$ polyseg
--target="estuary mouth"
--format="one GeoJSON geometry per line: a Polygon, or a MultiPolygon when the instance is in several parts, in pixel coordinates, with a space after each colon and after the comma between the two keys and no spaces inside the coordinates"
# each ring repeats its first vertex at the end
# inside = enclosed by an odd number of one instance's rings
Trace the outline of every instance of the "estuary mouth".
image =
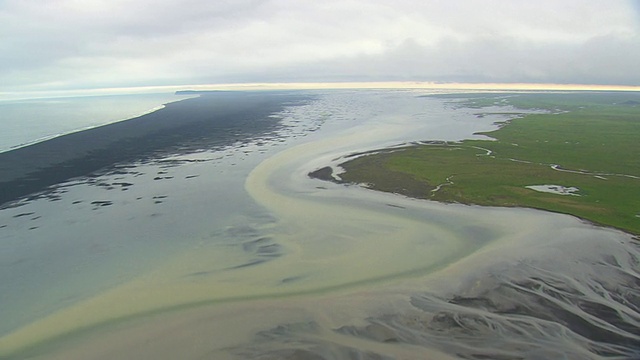
{"type": "Polygon", "coordinates": [[[439,203],[333,182],[328,170],[311,179],[308,173],[330,166],[349,155],[437,138],[437,143],[453,142],[493,128],[506,115],[487,113],[478,118],[474,109],[451,108],[442,99],[416,96],[413,92],[355,91],[314,93],[303,98],[280,95],[274,99],[266,128],[240,142],[224,135],[225,145],[160,155],[151,160],[119,163],[111,170],[57,184],[47,196],[35,197],[0,211],[1,261],[2,336],[0,340],[0,357],[11,359],[215,358],[220,359],[541,359],[562,357],[579,359],[634,358],[640,356],[640,251],[636,238],[621,231],[598,227],[572,216],[529,209],[439,203]]]}

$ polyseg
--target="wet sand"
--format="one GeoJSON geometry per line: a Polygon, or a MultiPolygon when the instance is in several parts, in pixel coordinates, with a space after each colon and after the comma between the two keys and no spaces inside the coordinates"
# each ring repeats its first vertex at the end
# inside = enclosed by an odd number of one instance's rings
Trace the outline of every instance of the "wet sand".
{"type": "MultiPolygon", "coordinates": [[[[342,359],[558,358],[595,359],[610,353],[626,359],[638,353],[638,247],[628,234],[597,228],[573,217],[523,209],[505,209],[439,204],[307,178],[309,171],[341,162],[341,157],[387,144],[424,140],[428,135],[447,140],[470,135],[468,131],[451,131],[443,123],[453,118],[468,124],[478,120],[470,113],[451,112],[440,101],[426,102],[409,94],[345,94],[293,109],[286,115],[292,123],[300,113],[309,121],[321,119],[324,112],[334,111],[318,131],[305,133],[306,137],[253,165],[244,185],[253,202],[251,213],[260,215],[260,222],[242,215],[238,221],[228,221],[224,235],[206,230],[203,239],[179,250],[148,271],[44,317],[0,339],[0,353],[43,359],[179,358],[342,359]],[[362,112],[354,119],[340,118],[341,107],[362,112]],[[411,105],[432,111],[431,122],[411,105]],[[343,100],[362,101],[361,107],[349,108],[343,100]],[[383,97],[389,107],[375,108],[383,97]]],[[[200,168],[195,196],[204,197],[211,169],[200,168]]],[[[184,179],[194,170],[191,163],[172,169],[184,179]]],[[[215,202],[200,204],[198,213],[216,208],[215,202]]],[[[475,127],[488,128],[495,119],[484,118],[475,127]]],[[[176,207],[172,216],[181,219],[176,207]]]]}

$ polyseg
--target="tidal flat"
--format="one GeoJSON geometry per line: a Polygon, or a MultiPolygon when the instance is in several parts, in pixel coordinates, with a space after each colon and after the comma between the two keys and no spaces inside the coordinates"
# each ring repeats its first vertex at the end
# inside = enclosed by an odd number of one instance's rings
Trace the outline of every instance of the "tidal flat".
{"type": "Polygon", "coordinates": [[[573,359],[632,358],[638,355],[640,249],[631,234],[586,223],[574,217],[528,209],[443,204],[308,178],[312,170],[341,163],[347,155],[393,146],[399,148],[418,141],[457,141],[485,136],[473,134],[496,129],[497,123],[509,120],[513,106],[477,109],[413,91],[351,91],[311,92],[208,94],[179,103],[180,112],[155,112],[173,125],[152,136],[175,139],[142,151],[129,151],[115,162],[65,180],[10,201],[0,212],[1,309],[0,358],[7,359],[175,359],[345,359],[566,358],[573,359]],[[203,136],[199,128],[223,118],[224,126],[203,136]],[[189,104],[199,103],[203,110],[190,119],[189,104]],[[186,122],[189,131],[176,131],[176,125],[186,122]]]}

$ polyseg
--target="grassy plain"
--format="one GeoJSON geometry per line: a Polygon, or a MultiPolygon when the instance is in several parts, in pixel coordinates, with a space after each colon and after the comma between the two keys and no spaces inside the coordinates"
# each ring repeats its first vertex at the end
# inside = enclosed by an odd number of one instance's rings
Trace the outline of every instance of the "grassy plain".
{"type": "Polygon", "coordinates": [[[344,182],[363,183],[374,189],[439,201],[494,206],[529,207],[574,215],[598,224],[615,227],[634,234],[640,234],[640,93],[580,93],[561,93],[459,94],[440,96],[447,98],[458,106],[478,108],[480,115],[486,106],[507,105],[522,109],[546,109],[548,114],[532,114],[508,121],[496,131],[483,133],[496,140],[469,140],[453,143],[431,143],[398,149],[390,149],[355,158],[341,165],[347,171],[340,175],[344,182]],[[541,192],[526,188],[533,185],[556,185],[579,188],[578,196],[541,192]]]}

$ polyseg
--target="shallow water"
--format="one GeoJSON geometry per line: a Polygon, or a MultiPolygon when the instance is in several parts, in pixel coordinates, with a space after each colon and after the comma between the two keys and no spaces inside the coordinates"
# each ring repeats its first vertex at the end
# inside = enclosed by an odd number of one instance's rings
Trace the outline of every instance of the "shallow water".
{"type": "Polygon", "coordinates": [[[421,140],[458,140],[492,128],[499,115],[476,117],[473,110],[453,107],[440,100],[405,91],[348,91],[317,93],[303,105],[290,106],[275,115],[283,125],[276,133],[251,139],[225,147],[131,164],[125,172],[104,173],[90,181],[74,179],[54,201],[44,197],[0,212],[2,291],[0,354],[66,359],[154,358],[367,359],[528,358],[632,358],[638,354],[639,248],[628,234],[594,227],[568,216],[523,209],[504,209],[432,203],[309,179],[307,173],[355,152],[421,140]]]}

